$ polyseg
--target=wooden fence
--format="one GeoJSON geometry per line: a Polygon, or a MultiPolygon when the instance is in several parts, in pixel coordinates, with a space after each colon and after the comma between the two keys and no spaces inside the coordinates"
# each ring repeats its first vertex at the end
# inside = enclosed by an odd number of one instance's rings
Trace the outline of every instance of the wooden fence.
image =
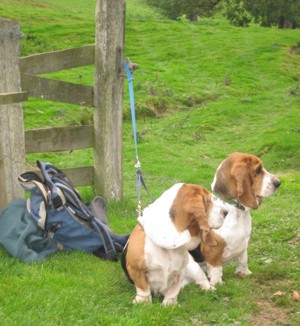
{"type": "Polygon", "coordinates": [[[94,185],[97,193],[108,199],[120,199],[122,195],[122,122],[123,79],[121,75],[123,67],[124,32],[125,24],[125,0],[98,0],[96,8],[96,22],[95,45],[33,55],[27,57],[19,58],[21,33],[17,22],[5,19],[0,19],[0,209],[15,198],[25,196],[17,181],[17,176],[24,171],[25,163],[25,153],[64,151],[87,148],[94,148],[94,166],[63,169],[75,185],[94,185]],[[28,96],[48,100],[94,107],[94,124],[85,126],[70,126],[28,130],[24,131],[23,115],[21,102],[27,100],[28,96]],[[94,86],[87,86],[45,78],[36,75],[93,64],[94,64],[94,86]]]}

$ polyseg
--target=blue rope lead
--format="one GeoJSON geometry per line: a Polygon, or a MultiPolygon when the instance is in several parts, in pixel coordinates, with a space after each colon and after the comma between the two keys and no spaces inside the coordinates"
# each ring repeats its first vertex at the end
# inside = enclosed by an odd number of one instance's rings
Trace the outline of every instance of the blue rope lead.
{"type": "Polygon", "coordinates": [[[141,206],[141,196],[140,185],[142,184],[145,189],[147,192],[152,202],[154,201],[154,200],[149,191],[143,178],[138,155],[137,133],[136,129],[135,106],[134,101],[133,78],[133,73],[137,66],[136,64],[132,64],[128,58],[127,58],[124,65],[125,70],[128,81],[129,88],[130,102],[131,113],[133,133],[135,147],[136,155],[136,162],[135,166],[137,175],[136,182],[136,188],[138,200],[138,204],[137,211],[140,217],[142,211],[141,206]]]}
{"type": "Polygon", "coordinates": [[[136,160],[139,161],[138,156],[137,136],[136,126],[135,109],[134,97],[133,82],[133,72],[135,71],[128,66],[131,65],[131,64],[128,58],[127,58],[124,65],[128,81],[129,88],[130,104],[131,112],[132,124],[134,141],[135,145],[136,155],[136,160]]]}

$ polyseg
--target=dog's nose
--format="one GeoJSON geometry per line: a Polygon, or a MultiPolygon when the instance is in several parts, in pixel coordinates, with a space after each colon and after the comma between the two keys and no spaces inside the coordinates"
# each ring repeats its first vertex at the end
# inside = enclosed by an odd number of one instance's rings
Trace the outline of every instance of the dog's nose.
{"type": "Polygon", "coordinates": [[[278,180],[277,179],[274,183],[274,185],[277,189],[281,184],[282,183],[278,180]]]}

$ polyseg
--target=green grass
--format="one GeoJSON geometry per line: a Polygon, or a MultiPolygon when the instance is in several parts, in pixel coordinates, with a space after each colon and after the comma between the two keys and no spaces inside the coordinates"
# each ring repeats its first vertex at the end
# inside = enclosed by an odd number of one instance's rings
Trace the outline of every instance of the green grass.
{"type": "MultiPolygon", "coordinates": [[[[300,323],[299,304],[291,299],[293,290],[300,291],[299,267],[300,137],[300,56],[291,54],[290,47],[299,43],[299,30],[266,29],[253,25],[246,29],[233,27],[220,18],[205,19],[193,24],[183,21],[169,21],[148,7],[140,0],[127,0],[126,41],[125,54],[140,65],[135,74],[134,85],[137,117],[138,147],[144,177],[153,196],[157,197],[166,189],[178,181],[198,183],[209,188],[218,164],[232,151],[250,152],[261,157],[267,169],[279,176],[283,184],[276,195],[265,200],[259,210],[253,212],[253,233],[249,249],[249,263],[253,276],[244,280],[234,279],[234,264],[224,266],[224,284],[213,293],[200,292],[193,284],[182,290],[179,296],[179,306],[166,308],[160,306],[161,298],[155,298],[153,305],[131,306],[135,289],[127,282],[119,263],[104,262],[92,256],[77,252],[56,254],[42,264],[24,264],[9,256],[4,250],[0,250],[0,325],[263,325],[268,319],[271,325],[296,325],[300,323]],[[280,297],[272,296],[278,289],[285,294],[280,297]]],[[[0,16],[15,19],[20,22],[24,36],[22,40],[22,56],[36,53],[86,45],[94,43],[94,11],[96,0],[59,1],[55,0],[1,0],[0,16]]],[[[124,197],[120,202],[108,202],[108,216],[113,230],[119,233],[129,233],[136,223],[135,156],[129,110],[128,90],[125,80],[124,95],[123,155],[124,185],[124,197]]],[[[83,124],[92,122],[92,109],[34,99],[30,99],[23,104],[25,129],[68,124],[83,124]]],[[[81,150],[70,153],[44,153],[27,155],[27,163],[32,166],[37,159],[50,161],[61,167],[69,167],[93,164],[92,150],[81,150]]],[[[52,78],[93,85],[93,66],[88,66],[50,74],[52,78]]],[[[84,198],[91,199],[94,194],[93,189],[81,188],[84,198]]],[[[144,190],[141,203],[145,206],[150,202],[144,190]]]]}

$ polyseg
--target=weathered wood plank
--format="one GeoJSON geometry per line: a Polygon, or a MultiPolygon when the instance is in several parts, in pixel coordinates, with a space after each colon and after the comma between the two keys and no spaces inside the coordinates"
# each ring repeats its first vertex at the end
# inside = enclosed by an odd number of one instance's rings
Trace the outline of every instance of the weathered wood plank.
{"type": "Polygon", "coordinates": [[[82,47],[69,49],[64,50],[32,55],[26,57],[22,57],[20,61],[20,69],[22,73],[36,74],[40,74],[52,72],[60,70],[68,69],[76,67],[81,66],[89,65],[94,63],[95,49],[95,45],[91,45],[82,47]]]}
{"type": "MultiPolygon", "coordinates": [[[[86,167],[70,168],[64,168],[60,169],[71,181],[74,186],[91,186],[93,185],[94,173],[94,167],[92,166],[84,166],[86,167]]],[[[38,174],[42,178],[42,174],[40,170],[37,169],[33,171],[38,174]]]]}
{"type": "Polygon", "coordinates": [[[91,186],[93,185],[94,175],[94,167],[92,166],[87,166],[85,167],[73,168],[61,169],[71,181],[72,182],[74,186],[91,186]]]}
{"type": "Polygon", "coordinates": [[[122,110],[123,88],[123,78],[119,76],[119,70],[123,63],[124,36],[125,18],[125,0],[98,0],[96,8],[96,33],[94,87],[95,91],[94,104],[95,110],[94,117],[95,139],[94,161],[95,169],[95,185],[97,193],[108,199],[121,199],[123,190],[122,163],[122,110]],[[121,62],[117,60],[121,57],[121,62]]]}
{"type": "Polygon", "coordinates": [[[35,76],[28,74],[21,74],[21,81],[23,90],[27,91],[29,96],[57,102],[61,102],[93,107],[94,95],[94,88],[90,86],[76,84],[72,83],[35,76]]]}
{"type": "Polygon", "coordinates": [[[42,152],[67,151],[86,148],[93,148],[94,144],[94,134],[93,125],[86,125],[84,126],[71,126],[55,127],[40,129],[34,129],[25,131],[25,153],[42,152]]]}
{"type": "Polygon", "coordinates": [[[0,105],[8,104],[19,103],[27,100],[28,98],[28,93],[26,92],[11,92],[9,93],[0,93],[0,105]]]}
{"type": "MultiPolygon", "coordinates": [[[[23,115],[22,106],[19,102],[18,104],[12,104],[0,105],[0,209],[13,200],[19,197],[23,197],[24,193],[17,180],[17,176],[23,172],[25,164],[24,145],[24,138],[23,115]]],[[[0,61],[1,65],[0,84],[0,93],[17,93],[21,92],[19,65],[20,45],[20,39],[21,35],[19,24],[15,21],[4,19],[0,19],[0,61]]]]}

